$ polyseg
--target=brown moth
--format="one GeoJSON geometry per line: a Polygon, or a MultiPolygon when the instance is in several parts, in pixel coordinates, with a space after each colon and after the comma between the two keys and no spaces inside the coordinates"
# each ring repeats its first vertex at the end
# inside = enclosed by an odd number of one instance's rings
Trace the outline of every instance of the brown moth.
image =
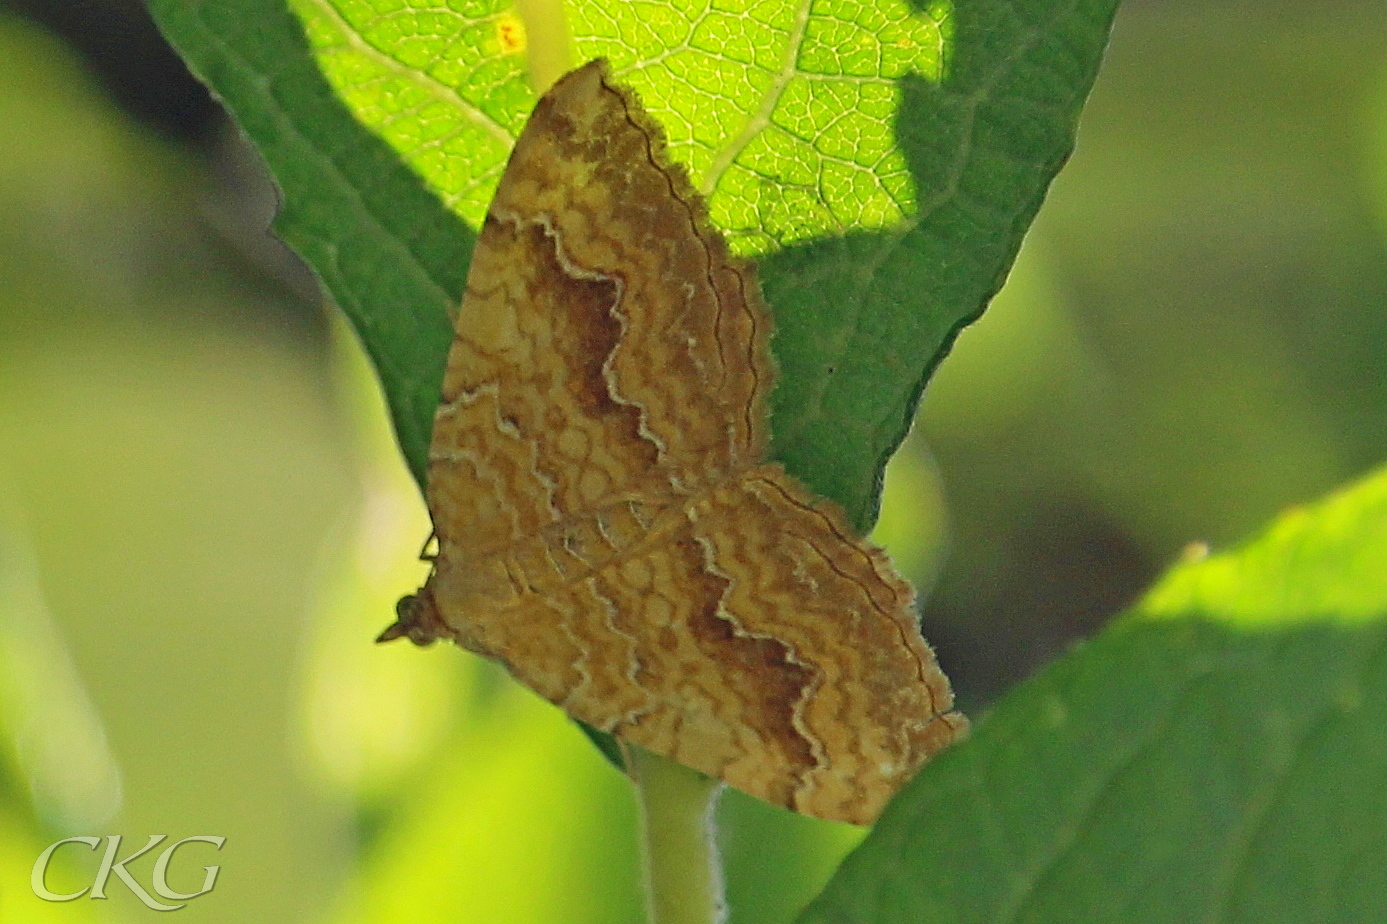
{"type": "Polygon", "coordinates": [[[426,493],[439,547],[425,587],[400,601],[399,620],[381,639],[406,636],[423,645],[441,636],[506,665],[514,676],[576,718],[782,806],[822,818],[867,825],[921,763],[964,733],[967,721],[952,709],[951,687],[917,628],[912,590],[881,551],[854,535],[841,511],[767,460],[767,400],[775,375],[768,344],[772,324],[750,265],[732,257],[681,166],[669,162],[661,129],[598,59],[568,74],[541,98],[519,137],[476,243],[432,436],[426,493]]]}

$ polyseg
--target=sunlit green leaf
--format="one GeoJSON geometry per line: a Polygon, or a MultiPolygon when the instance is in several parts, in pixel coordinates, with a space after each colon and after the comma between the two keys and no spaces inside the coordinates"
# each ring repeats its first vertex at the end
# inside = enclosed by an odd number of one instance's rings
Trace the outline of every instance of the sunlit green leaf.
{"type": "MultiPolygon", "coordinates": [[[[1016,4],[992,0],[915,6],[903,0],[719,4],[693,0],[614,4],[591,1],[566,6],[577,57],[606,56],[669,130],[674,157],[686,162],[739,251],[761,258],[763,286],[778,322],[775,351],[783,373],[774,400],[774,455],[816,490],[841,502],[864,530],[874,520],[882,467],[908,427],[925,380],[959,328],[979,313],[1002,280],[1049,181],[1071,148],[1077,117],[1101,57],[1115,0],[1016,4]]],[[[523,55],[507,54],[503,36],[516,14],[500,0],[432,0],[403,7],[356,0],[157,0],[151,6],[169,38],[227,105],[267,159],[285,196],[277,230],[304,255],[351,318],[378,368],[407,458],[420,475],[450,330],[447,314],[459,299],[474,228],[532,102],[523,55]]],[[[564,28],[555,2],[530,22],[531,33],[564,28]]]]}
{"type": "Polygon", "coordinates": [[[1361,922],[1387,919],[1387,786],[1387,543],[1387,470],[1316,506],[1286,513],[1264,536],[1238,551],[1178,565],[1135,609],[1092,642],[1008,696],[968,742],[927,767],[898,799],[802,920],[808,922],[1189,922],[1361,922]]]}

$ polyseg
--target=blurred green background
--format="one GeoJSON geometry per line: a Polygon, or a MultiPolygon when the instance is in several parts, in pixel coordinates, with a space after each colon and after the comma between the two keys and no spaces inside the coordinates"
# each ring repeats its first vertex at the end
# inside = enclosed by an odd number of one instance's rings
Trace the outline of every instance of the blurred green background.
{"type": "MultiPolygon", "coordinates": [[[[297,261],[265,232],[276,200],[254,155],[158,39],[138,3],[116,0],[29,0],[0,9],[0,923],[134,921],[153,915],[114,881],[109,900],[46,904],[29,891],[30,866],[46,844],[71,834],[125,834],[122,857],[153,833],[226,835],[219,854],[193,845],[173,863],[172,886],[196,890],[204,863],[223,866],[216,889],[179,913],[188,922],[635,922],[640,918],[634,808],[625,782],[560,714],[467,653],[370,644],[398,597],[423,579],[424,508],[394,448],[374,381],[354,338],[297,261]]],[[[925,397],[920,425],[892,465],[878,537],[929,596],[924,624],[967,709],[980,717],[990,701],[1121,609],[1189,542],[1236,543],[1285,506],[1313,498],[1387,458],[1387,8],[1378,3],[1197,2],[1127,3],[1068,167],[1060,175],[1005,290],[981,322],[964,334],[925,397]]],[[[860,834],[798,817],[731,794],[722,805],[733,924],[788,921],[860,834]]],[[[90,883],[96,855],[71,845],[49,871],[49,887],[70,892],[90,883]]],[[[147,885],[153,854],[130,866],[147,885]]]]}

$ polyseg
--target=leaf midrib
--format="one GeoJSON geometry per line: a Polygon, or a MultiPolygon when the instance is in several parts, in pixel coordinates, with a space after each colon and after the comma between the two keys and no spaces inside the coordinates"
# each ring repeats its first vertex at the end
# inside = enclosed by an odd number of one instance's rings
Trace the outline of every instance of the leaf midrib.
{"type": "Polygon", "coordinates": [[[697,184],[698,191],[707,198],[711,197],[723,175],[752,140],[769,126],[770,118],[791,80],[800,73],[796,65],[811,16],[812,0],[802,0],[786,42],[780,70],[774,77],[759,106],[747,121],[741,132],[725,144],[705,172],[703,181],[697,184]]]}

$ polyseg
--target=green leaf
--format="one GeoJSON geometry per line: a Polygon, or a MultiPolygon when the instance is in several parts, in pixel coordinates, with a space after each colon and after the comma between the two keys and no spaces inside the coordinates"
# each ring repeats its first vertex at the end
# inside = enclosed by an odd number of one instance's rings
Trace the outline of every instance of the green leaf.
{"type": "MultiPolygon", "coordinates": [[[[779,324],[774,348],[783,370],[773,406],[774,456],[817,491],[840,502],[863,531],[875,520],[882,467],[909,427],[924,382],[961,327],[977,316],[1003,279],[1049,181],[1071,149],[1078,113],[1096,72],[1116,0],[959,0],[916,7],[903,0],[837,0],[614,3],[588,0],[567,5],[573,47],[582,59],[604,54],[668,129],[674,156],[687,163],[738,251],[761,259],[763,287],[779,324]]],[[[509,149],[533,102],[521,56],[504,54],[503,33],[516,19],[500,0],[421,0],[405,5],[347,0],[151,0],[164,33],[227,106],[264,155],[284,194],[277,230],[311,264],[353,323],[379,371],[405,455],[420,478],[450,334],[449,312],[459,299],[473,236],[509,149]]],[[[530,0],[532,43],[563,27],[557,3],[530,0]]]]}
{"type": "Polygon", "coordinates": [[[925,768],[893,804],[801,922],[1150,922],[1359,922],[1387,920],[1387,539],[1387,474],[1387,469],[1313,508],[1289,511],[1258,540],[1232,553],[1180,564],[1132,611],[1089,644],[1009,695],[968,741],[925,768]]]}

